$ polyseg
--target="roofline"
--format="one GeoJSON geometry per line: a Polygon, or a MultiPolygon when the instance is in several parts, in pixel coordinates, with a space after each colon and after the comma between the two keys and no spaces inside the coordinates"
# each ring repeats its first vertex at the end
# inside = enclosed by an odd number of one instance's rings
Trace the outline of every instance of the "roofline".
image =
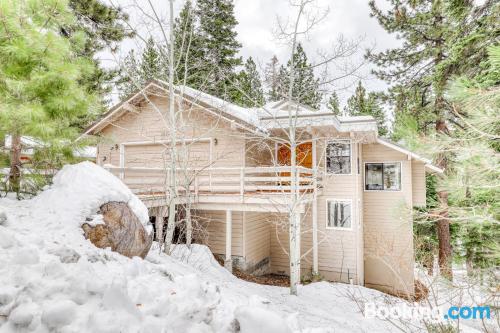
{"type": "MultiPolygon", "coordinates": [[[[339,122],[340,123],[376,123],[375,119],[358,120],[354,119],[350,120],[343,120],[336,116],[335,114],[327,112],[316,112],[318,113],[310,114],[300,114],[294,115],[294,117],[301,118],[305,118],[326,117],[331,117],[336,118],[339,122]]],[[[284,115],[282,116],[272,116],[260,117],[261,121],[262,120],[287,119],[290,116],[284,115]]]]}
{"type": "MultiPolygon", "coordinates": [[[[88,135],[100,125],[119,111],[122,106],[127,103],[138,95],[143,94],[146,89],[153,85],[161,89],[166,90],[165,83],[159,80],[153,79],[145,83],[143,87],[137,90],[129,95],[123,100],[111,107],[110,110],[103,114],[100,119],[97,120],[86,128],[83,132],[77,139],[77,141],[81,139],[86,135],[88,135]]],[[[208,110],[209,107],[200,104],[200,103],[207,104],[202,101],[192,100],[193,96],[189,96],[192,98],[185,98],[190,95],[184,93],[180,94],[179,91],[181,90],[176,85],[175,90],[177,90],[176,95],[181,96],[185,100],[191,103],[201,107],[209,112],[213,113],[213,111],[208,110]]],[[[242,128],[250,131],[251,132],[256,132],[258,128],[242,119],[237,119],[246,124],[244,125],[237,124],[242,128]]],[[[225,119],[235,124],[236,121],[226,116],[225,119]]],[[[213,107],[219,109],[221,108],[213,107]]],[[[222,110],[222,112],[227,113],[222,110]]]]}
{"type": "Polygon", "coordinates": [[[134,98],[144,90],[154,83],[155,80],[150,80],[141,88],[136,89],[135,91],[130,94],[125,98],[110,108],[108,111],[101,115],[100,119],[97,120],[84,129],[83,133],[79,136],[77,140],[80,140],[84,136],[88,134],[101,124],[107,119],[112,116],[119,111],[120,107],[127,103],[134,98]]]}
{"type": "Polygon", "coordinates": [[[377,138],[377,143],[381,144],[389,148],[393,149],[402,153],[408,155],[412,158],[420,161],[424,163],[427,169],[436,173],[443,174],[444,170],[432,164],[432,161],[417,154],[409,150],[389,141],[385,139],[378,137],[377,138]]]}

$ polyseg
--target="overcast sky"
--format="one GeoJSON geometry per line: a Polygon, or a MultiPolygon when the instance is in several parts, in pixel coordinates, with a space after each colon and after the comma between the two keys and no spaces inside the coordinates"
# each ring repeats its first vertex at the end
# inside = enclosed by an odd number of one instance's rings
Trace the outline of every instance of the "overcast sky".
{"type": "MultiPolygon", "coordinates": [[[[380,27],[375,19],[369,16],[368,0],[317,0],[317,5],[321,11],[328,9],[328,15],[309,35],[307,40],[301,40],[311,61],[318,58],[318,50],[330,50],[337,37],[341,34],[348,38],[357,38],[364,37],[363,47],[374,47],[378,50],[384,50],[398,44],[394,36],[390,36],[380,27]]],[[[275,37],[277,17],[279,16],[285,19],[293,13],[287,0],[235,0],[235,15],[239,23],[237,27],[238,39],[242,46],[240,53],[243,58],[251,56],[255,59],[259,67],[263,67],[275,53],[282,63],[288,60],[290,51],[288,46],[282,45],[275,37]]],[[[148,0],[106,0],[122,7],[131,17],[130,24],[138,29],[142,35],[148,34],[150,30],[143,27],[146,21],[144,14],[133,3],[139,4],[142,9],[150,13],[148,0]]],[[[143,43],[137,40],[129,40],[122,43],[118,57],[107,53],[102,56],[104,66],[114,66],[129,49],[142,49],[143,43]]],[[[363,81],[369,90],[382,90],[387,86],[369,75],[370,66],[365,66],[360,74],[364,77],[363,81]]],[[[168,0],[150,0],[161,17],[168,17],[168,0]]],[[[351,87],[346,91],[339,91],[342,101],[346,98],[355,87],[351,87]]],[[[182,7],[184,0],[175,0],[176,12],[182,7]]],[[[156,36],[160,36],[159,30],[157,26],[152,27],[155,31],[156,36]]],[[[360,61],[363,51],[358,56],[352,61],[360,61]]],[[[379,0],[380,5],[384,6],[384,0],[379,0]]]]}

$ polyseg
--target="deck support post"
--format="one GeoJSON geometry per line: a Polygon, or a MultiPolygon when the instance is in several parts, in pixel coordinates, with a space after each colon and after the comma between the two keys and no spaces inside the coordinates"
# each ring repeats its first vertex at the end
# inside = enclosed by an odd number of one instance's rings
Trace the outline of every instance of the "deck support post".
{"type": "Polygon", "coordinates": [[[312,250],[313,254],[313,268],[312,272],[314,276],[319,274],[318,255],[318,235],[317,214],[317,200],[316,195],[315,193],[313,197],[312,208],[312,238],[313,246],[312,250]]]}
{"type": "Polygon", "coordinates": [[[312,238],[313,246],[312,250],[313,254],[313,268],[312,272],[315,276],[319,274],[318,253],[318,227],[317,223],[318,218],[317,209],[317,185],[318,187],[317,180],[318,175],[317,160],[317,153],[316,140],[313,134],[312,141],[312,156],[313,178],[313,187],[312,214],[312,238]]]}
{"type": "Polygon", "coordinates": [[[289,245],[290,265],[291,288],[297,295],[297,287],[300,283],[301,271],[301,215],[300,211],[295,211],[290,216],[290,240],[289,245]],[[294,221],[292,224],[292,219],[294,221]]]}
{"type": "Polygon", "coordinates": [[[230,272],[232,272],[232,257],[231,253],[232,241],[232,211],[230,210],[226,210],[226,247],[225,256],[224,267],[230,272]]]}

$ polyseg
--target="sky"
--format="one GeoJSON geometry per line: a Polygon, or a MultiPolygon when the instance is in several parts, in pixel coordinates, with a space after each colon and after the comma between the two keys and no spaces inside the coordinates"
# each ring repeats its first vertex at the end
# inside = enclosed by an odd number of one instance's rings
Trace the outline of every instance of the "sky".
{"type": "MultiPolygon", "coordinates": [[[[362,39],[359,52],[349,59],[350,63],[360,64],[365,48],[373,48],[379,51],[399,45],[396,38],[386,33],[379,25],[377,21],[369,16],[368,0],[316,0],[315,6],[317,14],[327,12],[327,16],[307,35],[300,39],[310,60],[319,62],[321,53],[328,53],[334,46],[339,36],[343,35],[346,40],[353,39],[362,39]]],[[[285,63],[289,59],[290,47],[285,45],[276,38],[277,24],[278,17],[283,21],[295,14],[288,0],[235,0],[235,16],[239,23],[237,26],[238,40],[242,45],[240,55],[245,59],[250,56],[254,58],[258,67],[262,70],[273,55],[277,56],[281,63],[285,63]]],[[[150,33],[161,39],[160,29],[157,24],[148,26],[147,15],[151,15],[149,1],[153,4],[158,15],[168,24],[168,0],[105,0],[110,3],[121,6],[130,16],[130,25],[139,30],[139,34],[145,36],[150,33]]],[[[355,83],[361,79],[369,91],[377,91],[385,89],[387,85],[370,75],[371,64],[366,64],[357,72],[357,76],[331,86],[327,87],[328,93],[336,89],[342,104],[354,90],[355,83]]],[[[143,46],[143,42],[139,38],[122,42],[118,54],[103,53],[101,57],[104,66],[108,67],[115,66],[126,53],[132,49],[139,51],[143,46]]],[[[174,5],[177,13],[182,6],[185,0],[175,0],[174,5]]],[[[386,5],[384,0],[376,1],[383,9],[386,5]]],[[[335,70],[331,70],[330,77],[337,75],[335,70]]],[[[338,66],[345,65],[343,60],[338,66]]]]}

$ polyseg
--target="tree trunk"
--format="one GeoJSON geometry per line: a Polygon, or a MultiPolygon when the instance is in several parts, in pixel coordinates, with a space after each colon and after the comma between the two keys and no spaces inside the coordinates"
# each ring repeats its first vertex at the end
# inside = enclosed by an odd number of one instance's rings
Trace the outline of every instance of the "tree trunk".
{"type": "Polygon", "coordinates": [[[473,269],[473,264],[472,253],[468,250],[466,253],[466,266],[467,276],[472,278],[474,270],[473,269]]]}
{"type": "Polygon", "coordinates": [[[164,251],[166,254],[170,254],[171,248],[171,246],[173,242],[173,235],[175,230],[176,216],[176,206],[175,204],[172,200],[170,203],[169,210],[169,214],[168,218],[166,234],[165,239],[164,251]]]}
{"type": "Polygon", "coordinates": [[[161,246],[163,244],[164,240],[163,232],[164,220],[164,212],[165,208],[161,207],[158,210],[158,214],[157,214],[155,222],[156,234],[156,240],[160,245],[161,246]]]}
{"type": "MultiPolygon", "coordinates": [[[[439,190],[437,193],[439,205],[439,216],[437,222],[437,231],[439,243],[439,255],[438,260],[440,271],[442,276],[450,280],[453,278],[452,269],[452,254],[451,243],[450,226],[448,208],[448,192],[445,190],[439,190]]],[[[443,134],[448,134],[448,130],[444,119],[440,119],[436,121],[436,132],[443,134]]],[[[447,159],[442,153],[437,162],[438,167],[445,169],[447,168],[447,159]]]]}
{"type": "Polygon", "coordinates": [[[432,254],[432,250],[431,248],[429,255],[425,257],[424,262],[425,262],[424,267],[428,268],[427,269],[427,273],[429,276],[433,276],[434,274],[434,255],[432,254]]]}
{"type": "Polygon", "coordinates": [[[22,147],[21,136],[18,134],[11,134],[11,148],[10,161],[9,184],[9,190],[17,193],[20,189],[21,171],[21,157],[22,147]]]}
{"type": "Polygon", "coordinates": [[[177,140],[176,135],[177,127],[175,109],[174,78],[174,54],[175,50],[174,47],[175,39],[173,29],[174,16],[173,9],[173,0],[169,0],[170,31],[169,38],[170,45],[169,46],[169,109],[170,123],[171,155],[170,177],[169,196],[169,212],[166,235],[164,251],[166,254],[170,254],[171,247],[176,220],[176,206],[177,190],[176,186],[177,182],[177,163],[177,146],[176,148],[177,140]]]}
{"type": "Polygon", "coordinates": [[[191,205],[189,202],[186,206],[185,216],[186,230],[186,244],[188,248],[190,248],[192,240],[192,226],[191,209],[191,205]]]}

